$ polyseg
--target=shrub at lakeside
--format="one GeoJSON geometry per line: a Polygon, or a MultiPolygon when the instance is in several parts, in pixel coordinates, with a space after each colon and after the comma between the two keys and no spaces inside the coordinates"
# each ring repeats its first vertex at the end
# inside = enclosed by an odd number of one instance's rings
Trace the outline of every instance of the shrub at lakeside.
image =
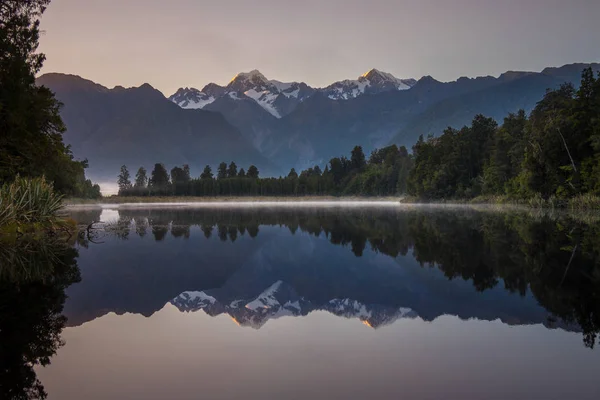
{"type": "Polygon", "coordinates": [[[29,179],[18,176],[12,183],[3,185],[0,191],[0,233],[6,234],[10,233],[21,234],[31,232],[43,232],[55,234],[60,231],[67,231],[73,228],[73,223],[66,219],[61,218],[60,213],[63,207],[63,196],[55,191],[52,185],[47,182],[43,177],[29,179]]]}

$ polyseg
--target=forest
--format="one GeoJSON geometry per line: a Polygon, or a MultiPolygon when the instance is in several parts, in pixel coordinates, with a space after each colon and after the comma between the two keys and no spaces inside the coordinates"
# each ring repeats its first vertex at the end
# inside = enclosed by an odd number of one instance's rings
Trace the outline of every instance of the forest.
{"type": "Polygon", "coordinates": [[[583,71],[579,89],[568,83],[555,90],[549,90],[528,116],[523,110],[507,115],[500,126],[495,120],[477,114],[470,125],[460,129],[448,128],[439,136],[420,137],[410,153],[406,148],[393,145],[376,150],[366,157],[361,146],[355,146],[348,158],[344,156],[331,159],[323,168],[317,165],[298,173],[293,167],[286,176],[261,178],[256,167],[240,168],[233,162],[220,164],[215,175],[208,164],[198,179],[191,177],[189,166],[175,167],[169,172],[163,164],[157,163],[149,176],[143,167],[139,168],[133,181],[126,165],[122,166],[118,178],[119,194],[123,196],[303,196],[311,195],[350,196],[388,196],[409,195],[424,201],[444,201],[476,199],[533,200],[560,205],[573,198],[582,199],[600,205],[596,196],[600,194],[600,76],[596,78],[590,68],[583,71]]]}
{"type": "Polygon", "coordinates": [[[216,175],[208,164],[199,178],[191,178],[188,165],[173,168],[169,173],[163,164],[156,163],[149,177],[143,167],[139,168],[133,180],[127,166],[122,166],[118,178],[119,194],[123,196],[166,196],[171,195],[184,196],[285,196],[329,195],[340,196],[362,195],[375,196],[392,196],[406,191],[407,180],[413,161],[406,148],[393,145],[372,152],[368,161],[361,146],[355,146],[349,158],[345,157],[333,158],[323,170],[317,165],[298,173],[293,167],[285,177],[274,177],[260,178],[258,169],[252,165],[246,170],[237,166],[235,162],[219,164],[216,175]]]}
{"type": "Polygon", "coordinates": [[[459,129],[448,128],[438,137],[420,138],[413,148],[414,167],[410,174],[407,187],[410,194],[425,199],[456,199],[498,195],[516,199],[527,199],[536,198],[558,202],[578,196],[600,195],[600,75],[596,79],[591,69],[585,69],[582,74],[581,84],[577,90],[571,84],[565,84],[556,90],[549,90],[528,116],[524,111],[508,114],[500,126],[492,119],[477,114],[471,125],[459,129]]]}

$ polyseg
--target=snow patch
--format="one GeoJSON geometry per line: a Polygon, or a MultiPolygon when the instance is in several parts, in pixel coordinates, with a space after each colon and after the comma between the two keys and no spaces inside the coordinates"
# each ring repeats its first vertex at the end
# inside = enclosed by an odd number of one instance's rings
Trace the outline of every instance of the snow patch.
{"type": "Polygon", "coordinates": [[[274,297],[275,294],[279,289],[283,281],[279,280],[272,285],[264,291],[254,300],[246,304],[245,307],[246,308],[253,311],[260,308],[271,308],[280,304],[274,297]]]}
{"type": "Polygon", "coordinates": [[[213,103],[216,99],[215,97],[211,96],[206,98],[201,98],[197,100],[187,100],[178,104],[181,108],[186,109],[201,109],[205,107],[207,105],[213,103]]]}
{"type": "Polygon", "coordinates": [[[270,113],[277,118],[281,118],[281,116],[278,112],[273,105],[274,100],[275,101],[279,94],[270,92],[269,90],[259,92],[254,89],[251,89],[244,92],[245,95],[251,98],[257,102],[261,107],[270,113]]]}

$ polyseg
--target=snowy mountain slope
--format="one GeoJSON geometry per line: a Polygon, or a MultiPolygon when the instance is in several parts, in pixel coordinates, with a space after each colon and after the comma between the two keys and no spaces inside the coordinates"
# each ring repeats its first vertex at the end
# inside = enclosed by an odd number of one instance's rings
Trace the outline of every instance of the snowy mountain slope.
{"type": "Polygon", "coordinates": [[[238,73],[225,87],[212,83],[206,85],[201,91],[193,88],[182,88],[172,95],[169,99],[183,108],[201,109],[223,96],[229,96],[233,99],[239,100],[249,98],[253,100],[265,110],[275,117],[280,118],[293,110],[298,103],[311,96],[316,90],[303,83],[295,82],[286,83],[274,80],[269,80],[256,69],[249,72],[238,73]]]}
{"type": "Polygon", "coordinates": [[[372,69],[355,80],[345,80],[336,82],[321,90],[326,96],[333,100],[346,100],[366,94],[373,94],[396,90],[408,90],[418,82],[414,79],[399,79],[389,73],[383,72],[376,69],[372,69]]]}
{"type": "Polygon", "coordinates": [[[395,90],[406,90],[417,84],[415,79],[399,79],[388,73],[373,69],[354,80],[345,80],[337,82],[322,89],[315,89],[302,82],[282,82],[275,80],[270,80],[257,70],[239,73],[225,87],[210,83],[201,90],[193,88],[182,88],[172,95],[169,99],[183,108],[200,109],[212,103],[217,99],[226,95],[238,100],[246,98],[252,99],[270,114],[277,118],[281,118],[294,110],[296,106],[317,92],[321,92],[331,99],[336,100],[345,100],[357,97],[364,94],[372,94],[395,90]]]}
{"type": "Polygon", "coordinates": [[[221,302],[214,297],[215,293],[209,294],[205,292],[183,292],[171,301],[181,312],[195,312],[201,310],[212,316],[227,314],[240,326],[248,326],[259,330],[268,320],[288,316],[302,316],[314,311],[326,311],[340,317],[359,320],[364,324],[372,328],[378,328],[392,323],[401,318],[417,318],[417,313],[408,308],[396,308],[380,305],[366,304],[350,299],[333,299],[322,304],[316,304],[298,296],[292,287],[279,280],[264,290],[256,298],[228,300],[221,302]]]}

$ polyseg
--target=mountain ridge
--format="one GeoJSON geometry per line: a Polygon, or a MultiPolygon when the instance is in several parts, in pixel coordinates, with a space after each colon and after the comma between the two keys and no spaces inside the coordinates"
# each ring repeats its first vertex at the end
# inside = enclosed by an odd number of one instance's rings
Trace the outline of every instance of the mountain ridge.
{"type": "Polygon", "coordinates": [[[164,97],[160,91],[147,84],[131,88],[117,87],[110,89],[75,75],[49,74],[37,78],[37,84],[46,86],[55,92],[57,99],[63,103],[61,115],[67,127],[64,137],[65,143],[71,146],[75,156],[89,159],[88,175],[94,180],[103,180],[117,175],[121,165],[128,165],[134,174],[140,165],[150,171],[155,163],[164,163],[169,167],[185,164],[189,164],[194,175],[198,175],[206,164],[215,166],[222,161],[229,162],[233,160],[241,164],[256,164],[264,173],[273,172],[273,164],[265,159],[222,114],[208,110],[184,110],[164,97]],[[222,150],[224,142],[229,144],[226,151],[222,150]]]}

